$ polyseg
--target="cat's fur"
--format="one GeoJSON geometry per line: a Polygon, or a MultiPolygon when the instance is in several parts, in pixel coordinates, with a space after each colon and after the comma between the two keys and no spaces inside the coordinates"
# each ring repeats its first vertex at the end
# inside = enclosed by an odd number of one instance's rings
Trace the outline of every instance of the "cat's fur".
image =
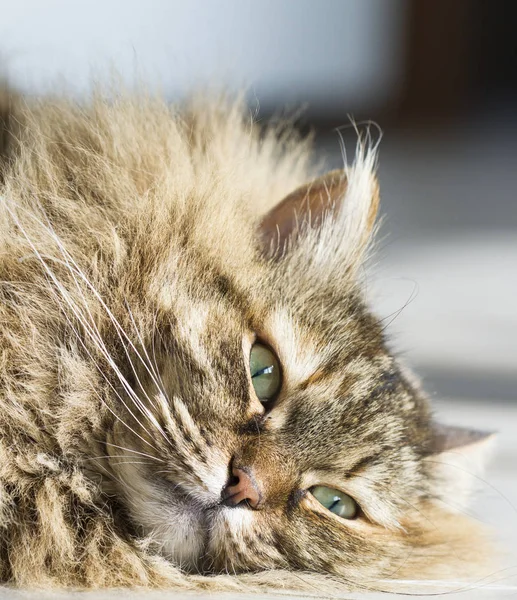
{"type": "MultiPolygon", "coordinates": [[[[482,548],[477,529],[450,505],[466,487],[445,474],[437,454],[455,444],[453,433],[434,426],[426,398],[385,347],[384,328],[363,304],[360,270],[373,228],[378,199],[374,153],[360,146],[355,164],[307,186],[317,174],[309,167],[309,146],[288,128],[259,131],[237,101],[193,101],[179,113],[157,98],[121,94],[106,100],[98,95],[83,105],[57,98],[21,101],[5,90],[2,97],[0,241],[0,580],[20,585],[97,587],[127,585],[228,588],[257,585],[311,588],[321,575],[351,586],[382,589],[381,579],[461,574],[482,548]],[[271,408],[262,406],[253,393],[246,359],[255,336],[271,345],[282,363],[282,392],[271,408]],[[247,465],[262,484],[265,501],[261,509],[221,506],[221,490],[229,479],[231,462],[247,465]],[[318,483],[340,488],[357,499],[363,514],[355,521],[344,521],[326,511],[307,490],[318,483]]],[[[462,445],[473,447],[470,434],[462,445]]]]}

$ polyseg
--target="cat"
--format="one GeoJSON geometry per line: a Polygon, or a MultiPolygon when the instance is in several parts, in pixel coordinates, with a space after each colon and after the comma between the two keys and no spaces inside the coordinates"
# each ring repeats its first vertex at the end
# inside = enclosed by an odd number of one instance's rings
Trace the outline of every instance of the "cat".
{"type": "Polygon", "coordinates": [[[366,305],[360,271],[374,239],[379,198],[375,151],[360,140],[354,163],[323,175],[313,164],[310,141],[287,125],[257,126],[240,99],[199,96],[177,107],[150,93],[96,93],[82,103],[60,95],[25,99],[6,88],[1,93],[0,242],[0,581],[17,586],[92,588],[134,586],[204,589],[314,588],[386,589],[388,580],[465,574],[486,555],[483,532],[462,514],[471,485],[464,470],[447,469],[449,450],[483,461],[491,435],[435,424],[428,400],[413,376],[388,349],[384,327],[366,305]]]}

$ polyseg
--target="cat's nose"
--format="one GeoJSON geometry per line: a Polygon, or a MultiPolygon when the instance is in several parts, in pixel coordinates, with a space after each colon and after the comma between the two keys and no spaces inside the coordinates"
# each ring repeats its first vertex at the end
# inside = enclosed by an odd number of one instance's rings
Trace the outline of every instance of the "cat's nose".
{"type": "Polygon", "coordinates": [[[262,494],[259,485],[255,478],[251,469],[247,467],[232,467],[232,478],[225,487],[222,492],[221,500],[223,505],[234,507],[242,503],[249,505],[252,509],[259,509],[262,501],[262,494]]]}

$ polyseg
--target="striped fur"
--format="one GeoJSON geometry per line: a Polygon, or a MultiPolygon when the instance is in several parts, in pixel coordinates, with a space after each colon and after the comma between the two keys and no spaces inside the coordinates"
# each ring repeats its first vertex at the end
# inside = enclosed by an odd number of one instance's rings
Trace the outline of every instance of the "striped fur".
{"type": "Polygon", "coordinates": [[[426,398],[387,349],[383,327],[365,305],[357,273],[367,250],[378,200],[374,153],[360,147],[356,163],[345,168],[346,187],[338,201],[316,222],[308,219],[280,252],[271,252],[258,231],[265,214],[293,191],[312,179],[308,143],[281,129],[258,130],[237,101],[196,99],[179,111],[155,97],[118,95],[109,101],[98,95],[81,105],[62,98],[21,101],[1,100],[4,124],[16,123],[16,133],[4,131],[0,216],[0,579],[18,585],[94,587],[137,585],[185,589],[336,588],[340,586],[379,589],[391,578],[457,575],[476,559],[472,538],[481,534],[463,516],[448,509],[447,483],[432,460],[433,427],[426,398]],[[270,344],[283,364],[283,391],[268,412],[253,395],[247,363],[250,346],[256,337],[270,344]],[[221,506],[221,491],[229,478],[229,464],[237,458],[252,467],[264,486],[266,500],[262,510],[221,506]],[[307,490],[318,483],[346,490],[360,503],[362,518],[343,522],[320,506],[307,490]]]}

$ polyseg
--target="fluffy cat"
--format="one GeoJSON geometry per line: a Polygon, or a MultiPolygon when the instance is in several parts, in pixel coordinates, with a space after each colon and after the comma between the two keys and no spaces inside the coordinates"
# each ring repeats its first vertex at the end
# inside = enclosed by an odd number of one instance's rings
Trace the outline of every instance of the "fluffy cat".
{"type": "Polygon", "coordinates": [[[240,103],[226,99],[193,100],[179,111],[157,97],[119,93],[107,99],[100,94],[81,104],[65,98],[19,99],[5,89],[1,100],[0,269],[0,580],[14,585],[91,587],[125,586],[228,589],[267,587],[310,588],[314,583],[384,590],[386,580],[464,574],[482,553],[481,532],[461,512],[469,485],[463,469],[446,472],[444,453],[452,449],[482,455],[484,434],[435,425],[426,397],[386,347],[384,328],[365,305],[359,272],[374,231],[379,194],[375,173],[375,153],[360,143],[355,164],[319,177],[310,164],[310,145],[287,127],[258,129],[240,103]]]}

